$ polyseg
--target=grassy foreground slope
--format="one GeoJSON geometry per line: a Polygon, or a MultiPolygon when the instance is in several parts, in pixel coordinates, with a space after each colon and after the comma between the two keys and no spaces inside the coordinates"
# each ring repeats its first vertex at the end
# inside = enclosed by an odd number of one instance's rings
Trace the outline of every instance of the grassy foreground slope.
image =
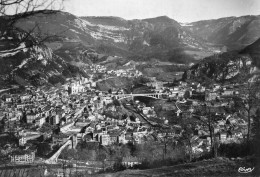
{"type": "MultiPolygon", "coordinates": [[[[121,172],[106,174],[100,174],[95,176],[98,177],[134,177],[132,176],[139,177],[168,177],[172,176],[176,177],[191,176],[219,176],[223,177],[228,176],[257,176],[254,172],[245,174],[241,173],[238,172],[239,167],[253,168],[253,165],[249,162],[248,162],[244,159],[235,159],[231,160],[227,158],[219,158],[217,159],[212,159],[195,162],[191,163],[187,163],[178,165],[159,168],[154,169],[140,170],[126,170],[121,172]]],[[[257,168],[255,167],[254,171],[257,168]]]]}

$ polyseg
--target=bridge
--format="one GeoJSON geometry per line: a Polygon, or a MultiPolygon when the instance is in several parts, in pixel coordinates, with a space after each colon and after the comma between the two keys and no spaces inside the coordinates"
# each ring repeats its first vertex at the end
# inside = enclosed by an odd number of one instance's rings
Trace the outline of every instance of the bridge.
{"type": "Polygon", "coordinates": [[[162,95],[167,95],[169,94],[161,93],[143,93],[141,94],[126,94],[114,95],[116,99],[120,100],[123,99],[127,98],[131,98],[139,96],[144,97],[148,97],[156,99],[162,99],[162,95]]]}
{"type": "Polygon", "coordinates": [[[59,148],[59,150],[48,159],[46,160],[45,161],[46,164],[56,164],[57,162],[57,160],[62,151],[67,147],[67,146],[72,145],[72,140],[71,139],[67,139],[69,140],[59,148]]]}

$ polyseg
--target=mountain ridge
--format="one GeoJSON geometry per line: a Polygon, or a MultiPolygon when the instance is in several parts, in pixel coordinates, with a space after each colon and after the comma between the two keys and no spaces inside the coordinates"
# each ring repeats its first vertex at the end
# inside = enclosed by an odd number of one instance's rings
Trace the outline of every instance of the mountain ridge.
{"type": "MultiPolygon", "coordinates": [[[[26,62],[29,54],[25,52],[16,54],[12,53],[7,60],[5,56],[0,57],[1,62],[6,61],[3,65],[2,74],[6,77],[12,69],[23,64],[16,72],[20,78],[30,80],[32,77],[45,80],[44,84],[54,75],[47,72],[56,73],[55,77],[65,78],[73,75],[86,74],[80,69],[84,66],[104,60],[110,56],[117,56],[125,58],[128,60],[143,61],[148,61],[156,59],[177,64],[186,64],[197,63],[199,59],[212,55],[217,52],[220,52],[219,48],[223,46],[224,43],[217,47],[213,46],[218,44],[214,43],[209,45],[210,41],[191,30],[192,26],[184,26],[175,20],[165,16],[161,16],[153,18],[128,20],[118,17],[97,17],[93,16],[87,17],[79,17],[67,12],[60,11],[49,15],[38,13],[34,16],[18,22],[16,27],[26,31],[33,27],[37,24],[42,31],[35,31],[35,33],[48,32],[52,35],[59,34],[59,37],[44,42],[47,47],[51,49],[51,59],[40,63],[35,55],[38,51],[33,51],[30,55],[34,56],[28,66],[34,66],[42,71],[37,76],[28,74],[26,68],[26,62]],[[45,62],[55,66],[50,71],[46,69],[45,62]]],[[[244,16],[239,18],[233,17],[218,19],[219,23],[214,22],[211,26],[213,33],[210,31],[204,34],[210,35],[218,33],[216,40],[221,40],[226,37],[229,27],[234,27],[228,39],[234,42],[238,36],[243,36],[243,30],[245,30],[247,37],[251,40],[258,37],[257,29],[260,24],[259,16],[244,16]],[[246,29],[250,30],[254,33],[250,36],[249,32],[246,29]],[[235,23],[234,19],[242,21],[235,23]],[[236,25],[232,26],[231,23],[236,25]]],[[[14,48],[13,41],[14,36],[8,36],[0,40],[2,46],[9,46],[10,49],[14,48]]],[[[39,50],[45,53],[45,46],[40,46],[39,50]]],[[[0,48],[0,50],[6,50],[6,48],[0,48]]]]}
{"type": "MultiPolygon", "coordinates": [[[[106,49],[106,55],[118,55],[124,57],[136,55],[145,58],[157,58],[163,60],[171,60],[175,57],[171,55],[175,49],[206,51],[210,53],[211,48],[206,45],[199,39],[194,37],[190,32],[185,30],[178,22],[165,16],[154,18],[139,20],[126,20],[116,17],[80,17],[64,12],[60,12],[51,15],[47,18],[39,15],[26,20],[19,23],[18,26],[26,30],[26,28],[32,28],[32,24],[38,23],[43,32],[50,31],[55,34],[60,33],[64,36],[62,39],[63,42],[74,41],[81,43],[87,46],[91,46],[98,49],[101,47],[106,49]]],[[[187,55],[184,51],[182,55],[187,55]]]]}
{"type": "Polygon", "coordinates": [[[197,36],[201,38],[207,42],[217,45],[225,45],[231,50],[243,49],[245,46],[249,45],[254,42],[260,37],[260,33],[258,29],[260,28],[260,15],[245,15],[247,16],[233,17],[227,17],[218,19],[208,20],[204,20],[190,23],[186,24],[186,28],[192,32],[197,36]]]}

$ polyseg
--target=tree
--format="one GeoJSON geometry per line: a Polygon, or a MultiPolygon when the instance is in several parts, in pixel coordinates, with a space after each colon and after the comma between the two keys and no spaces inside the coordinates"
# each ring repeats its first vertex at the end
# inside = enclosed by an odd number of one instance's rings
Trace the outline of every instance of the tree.
{"type": "Polygon", "coordinates": [[[217,153],[216,138],[214,132],[214,122],[213,118],[211,114],[211,109],[209,104],[209,106],[205,105],[205,109],[207,118],[206,124],[208,127],[210,134],[211,143],[211,147],[213,150],[214,155],[215,159],[217,157],[217,153]]]}
{"type": "Polygon", "coordinates": [[[40,129],[39,128],[39,132],[44,133],[52,133],[52,132],[54,128],[54,126],[48,123],[44,123],[40,129]]]}
{"type": "MultiPolygon", "coordinates": [[[[36,0],[0,0],[0,15],[2,18],[0,19],[0,23],[5,25],[0,25],[0,38],[4,37],[5,34],[4,31],[11,32],[16,32],[20,34],[19,41],[16,41],[14,47],[17,49],[11,50],[14,52],[22,50],[26,47],[30,47],[34,45],[42,44],[45,41],[51,38],[58,36],[57,34],[52,35],[48,33],[41,31],[41,26],[37,22],[31,27],[25,30],[21,29],[17,24],[23,20],[27,19],[35,15],[43,14],[44,15],[49,14],[53,14],[57,12],[62,9],[62,5],[64,0],[40,0],[42,1],[36,0]],[[22,43],[29,39],[31,40],[30,46],[21,46],[22,43]]],[[[4,50],[6,51],[1,51],[1,53],[10,52],[9,50],[4,50]]]]}
{"type": "Polygon", "coordinates": [[[243,110],[246,111],[247,115],[248,127],[247,137],[247,141],[249,141],[251,134],[251,123],[252,113],[253,109],[257,107],[259,104],[260,83],[259,81],[253,82],[248,82],[244,84],[240,87],[239,93],[239,97],[237,98],[235,98],[235,104],[239,110],[243,110]]]}
{"type": "Polygon", "coordinates": [[[116,106],[121,106],[120,101],[116,99],[114,101],[113,99],[113,104],[116,106]]]}
{"type": "Polygon", "coordinates": [[[49,155],[48,154],[50,151],[51,153],[51,148],[49,144],[47,143],[39,143],[37,146],[37,154],[41,156],[49,155]]]}
{"type": "Polygon", "coordinates": [[[209,134],[210,136],[210,140],[211,148],[213,151],[215,159],[217,156],[217,150],[218,146],[217,145],[217,141],[214,132],[214,121],[215,121],[213,116],[212,115],[211,108],[211,104],[209,101],[202,106],[193,107],[195,108],[195,113],[199,115],[197,116],[200,116],[200,120],[199,122],[204,125],[208,127],[209,134]]]}
{"type": "Polygon", "coordinates": [[[184,96],[185,99],[190,98],[190,91],[185,91],[184,96]]]}
{"type": "Polygon", "coordinates": [[[129,117],[131,121],[135,122],[136,121],[136,117],[134,115],[130,115],[129,117]]]}
{"type": "Polygon", "coordinates": [[[256,114],[253,118],[252,128],[253,144],[254,152],[256,155],[257,164],[256,168],[258,175],[260,172],[260,151],[259,147],[260,143],[260,108],[258,108],[256,112],[256,114]]]}
{"type": "Polygon", "coordinates": [[[192,140],[193,134],[195,127],[194,121],[193,121],[190,119],[182,118],[181,125],[183,129],[181,140],[184,141],[184,145],[185,144],[187,143],[189,154],[189,161],[193,160],[192,159],[193,154],[192,147],[192,140]]]}
{"type": "Polygon", "coordinates": [[[4,130],[7,118],[6,119],[6,114],[5,117],[1,119],[3,120],[0,121],[0,131],[1,133],[5,131],[4,130]]]}
{"type": "Polygon", "coordinates": [[[260,108],[258,108],[254,117],[253,118],[252,128],[252,132],[254,140],[260,141],[260,108]]]}

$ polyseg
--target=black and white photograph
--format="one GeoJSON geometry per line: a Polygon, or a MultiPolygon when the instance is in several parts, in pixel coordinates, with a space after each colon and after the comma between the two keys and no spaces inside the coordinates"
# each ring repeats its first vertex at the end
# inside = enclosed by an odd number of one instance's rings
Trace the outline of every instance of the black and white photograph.
{"type": "Polygon", "coordinates": [[[260,0],[0,0],[0,177],[194,177],[260,177],[260,0]]]}

